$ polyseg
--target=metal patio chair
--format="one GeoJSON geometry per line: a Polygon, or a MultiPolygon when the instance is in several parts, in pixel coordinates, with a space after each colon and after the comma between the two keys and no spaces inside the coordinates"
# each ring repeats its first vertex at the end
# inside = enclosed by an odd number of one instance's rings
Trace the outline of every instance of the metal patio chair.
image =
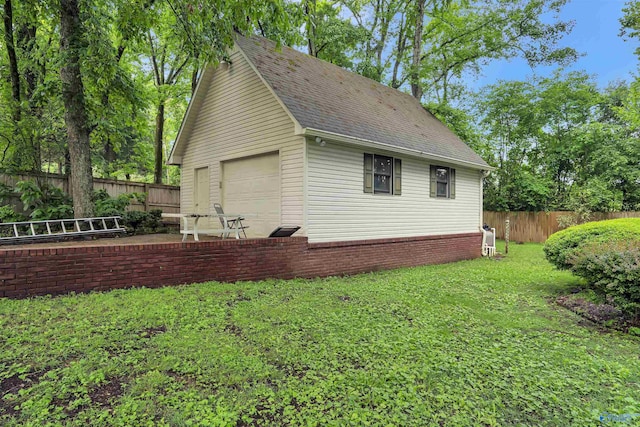
{"type": "Polygon", "coordinates": [[[224,238],[228,237],[228,233],[232,230],[237,228],[244,236],[244,238],[248,238],[246,234],[245,229],[249,228],[249,226],[243,226],[242,222],[245,218],[240,216],[228,218],[225,214],[221,204],[217,203],[214,203],[214,208],[217,214],[222,226],[225,230],[229,230],[226,237],[223,235],[224,238]]]}

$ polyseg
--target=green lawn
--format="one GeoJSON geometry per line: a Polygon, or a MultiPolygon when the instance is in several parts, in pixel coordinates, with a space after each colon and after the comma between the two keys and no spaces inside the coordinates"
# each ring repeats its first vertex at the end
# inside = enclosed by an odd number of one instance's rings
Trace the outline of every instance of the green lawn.
{"type": "Polygon", "coordinates": [[[541,245],[511,245],[508,257],[498,260],[483,259],[446,265],[395,270],[342,278],[229,284],[209,283],[161,289],[138,289],[64,297],[0,301],[0,425],[138,426],[143,425],[187,426],[304,425],[464,426],[469,425],[595,426],[603,415],[607,425],[640,425],[640,339],[600,330],[552,303],[555,296],[580,284],[569,273],[555,271],[543,258],[541,245]]]}

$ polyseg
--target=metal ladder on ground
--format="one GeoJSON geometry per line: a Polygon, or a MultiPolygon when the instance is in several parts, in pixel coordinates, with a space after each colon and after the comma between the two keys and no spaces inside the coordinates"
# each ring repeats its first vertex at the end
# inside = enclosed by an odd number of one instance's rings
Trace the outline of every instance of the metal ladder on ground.
{"type": "Polygon", "coordinates": [[[100,234],[114,234],[126,232],[125,228],[119,224],[120,216],[110,216],[106,217],[80,218],[16,222],[0,223],[0,244],[5,243],[39,239],[55,239],[73,236],[100,234]]]}

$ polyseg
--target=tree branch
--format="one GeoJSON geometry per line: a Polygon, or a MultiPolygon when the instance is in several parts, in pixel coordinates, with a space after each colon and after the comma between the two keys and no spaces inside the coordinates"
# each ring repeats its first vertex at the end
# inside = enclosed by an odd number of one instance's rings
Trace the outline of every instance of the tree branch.
{"type": "Polygon", "coordinates": [[[156,51],[154,43],[151,34],[151,32],[148,32],[147,34],[150,47],[151,51],[151,57],[152,67],[154,72],[154,76],[156,83],[157,87],[161,85],[161,82],[159,73],[159,69],[156,56],[156,51]]]}

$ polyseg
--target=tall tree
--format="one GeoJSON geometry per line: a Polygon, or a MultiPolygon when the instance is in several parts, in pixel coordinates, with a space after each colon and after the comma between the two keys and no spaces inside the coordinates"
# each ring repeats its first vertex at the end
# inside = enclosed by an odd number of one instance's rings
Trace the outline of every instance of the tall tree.
{"type": "Polygon", "coordinates": [[[20,80],[13,33],[13,8],[11,0],[5,0],[3,12],[4,34],[4,40],[9,62],[9,67],[10,73],[12,98],[14,103],[13,121],[19,121],[21,116],[20,109],[21,96],[20,85],[20,80]]]}
{"type": "MultiPolygon", "coordinates": [[[[280,28],[286,33],[289,21],[281,0],[239,0],[232,2],[221,0],[206,0],[196,5],[187,0],[176,0],[153,4],[150,8],[150,25],[145,38],[139,49],[147,55],[150,72],[156,91],[156,102],[154,148],[155,155],[154,182],[162,182],[163,176],[164,154],[166,135],[164,126],[166,115],[167,102],[179,92],[184,100],[190,92],[185,93],[181,85],[186,80],[185,76],[190,64],[202,64],[215,63],[228,54],[228,50],[233,44],[234,32],[252,33],[263,17],[269,17],[272,25],[280,28]]],[[[192,76],[189,81],[194,88],[192,76]]]]}
{"type": "Polygon", "coordinates": [[[393,55],[395,63],[394,68],[398,68],[406,46],[405,21],[405,9],[410,9],[412,2],[405,0],[371,0],[367,1],[355,0],[342,0],[338,3],[343,5],[351,16],[350,19],[356,23],[357,27],[365,36],[364,41],[358,41],[351,54],[356,60],[353,70],[367,77],[380,82],[384,81],[393,55]],[[403,37],[398,39],[397,50],[389,49],[389,42],[393,36],[401,33],[403,37]]]}
{"type": "Polygon", "coordinates": [[[62,96],[65,108],[65,119],[67,130],[71,167],[71,193],[73,200],[75,217],[89,217],[93,215],[92,195],[93,191],[92,174],[88,121],[80,63],[81,53],[83,46],[83,30],[80,20],[80,12],[78,0],[60,0],[60,48],[62,55],[62,66],[60,70],[60,74],[62,85],[62,96]]]}
{"type": "Polygon", "coordinates": [[[412,95],[419,100],[422,100],[423,90],[419,77],[422,58],[423,27],[426,4],[427,0],[416,0],[413,12],[414,20],[412,58],[409,71],[409,78],[412,95]]]}
{"type": "MultiPolygon", "coordinates": [[[[640,38],[640,1],[636,0],[629,0],[623,9],[623,15],[619,20],[621,27],[620,36],[632,38],[636,39],[640,38]]],[[[636,57],[637,55],[640,59],[640,47],[635,50],[636,57]]]]}
{"type": "MultiPolygon", "coordinates": [[[[523,57],[532,65],[558,63],[565,64],[577,58],[575,50],[558,46],[561,37],[572,29],[572,22],[555,21],[548,24],[540,18],[550,12],[558,12],[566,0],[372,0],[343,0],[356,23],[368,31],[371,41],[361,47],[361,67],[365,69],[372,63],[382,68],[376,80],[387,80],[394,87],[399,88],[407,84],[413,95],[422,100],[424,94],[443,103],[460,99],[464,93],[464,77],[480,72],[483,66],[493,60],[523,57]],[[375,51],[381,58],[372,55],[370,51],[375,51]]],[[[363,72],[368,77],[376,77],[363,72]]]]}
{"type": "Polygon", "coordinates": [[[478,98],[477,114],[482,117],[481,124],[484,128],[493,149],[493,159],[487,158],[499,168],[485,180],[485,206],[492,210],[540,210],[552,208],[554,201],[551,197],[551,183],[538,174],[533,163],[536,159],[535,150],[539,133],[544,124],[538,112],[539,92],[535,83],[514,81],[512,82],[500,82],[485,88],[478,98]]]}
{"type": "MultiPolygon", "coordinates": [[[[94,18],[96,30],[92,32],[90,42],[94,51],[103,53],[101,60],[92,60],[92,65],[89,70],[100,70],[96,75],[88,76],[93,83],[90,87],[90,95],[98,101],[92,104],[93,113],[91,138],[93,147],[103,146],[103,152],[95,151],[96,170],[107,176],[127,174],[132,170],[132,161],[138,163],[140,159],[132,159],[133,149],[132,144],[144,144],[145,133],[143,129],[147,127],[145,111],[149,102],[145,88],[134,64],[134,60],[140,52],[131,51],[136,45],[137,39],[143,38],[150,25],[150,10],[157,0],[110,1],[103,5],[101,13],[94,18]]],[[[140,167],[138,171],[143,171],[145,167],[140,167]]]]}
{"type": "Polygon", "coordinates": [[[369,38],[363,29],[353,25],[350,21],[341,17],[342,11],[340,5],[333,1],[319,0],[306,0],[303,7],[304,37],[306,41],[308,54],[348,69],[354,69],[354,51],[369,38]]]}
{"type": "Polygon", "coordinates": [[[636,208],[640,199],[639,181],[640,147],[638,140],[638,128],[627,114],[634,110],[633,91],[621,82],[600,92],[593,78],[584,73],[573,72],[524,82],[503,82],[487,87],[481,94],[476,113],[480,118],[487,139],[493,144],[494,157],[487,158],[499,168],[487,180],[485,190],[485,207],[494,210],[562,210],[611,211],[636,208]]]}
{"type": "Polygon", "coordinates": [[[179,48],[169,49],[168,45],[162,43],[151,31],[148,34],[148,40],[150,52],[151,65],[153,70],[153,81],[157,91],[154,145],[154,156],[155,160],[154,175],[154,183],[162,183],[163,179],[164,151],[164,142],[165,110],[167,101],[170,95],[171,86],[175,85],[178,81],[189,62],[192,58],[184,48],[179,48]]]}

